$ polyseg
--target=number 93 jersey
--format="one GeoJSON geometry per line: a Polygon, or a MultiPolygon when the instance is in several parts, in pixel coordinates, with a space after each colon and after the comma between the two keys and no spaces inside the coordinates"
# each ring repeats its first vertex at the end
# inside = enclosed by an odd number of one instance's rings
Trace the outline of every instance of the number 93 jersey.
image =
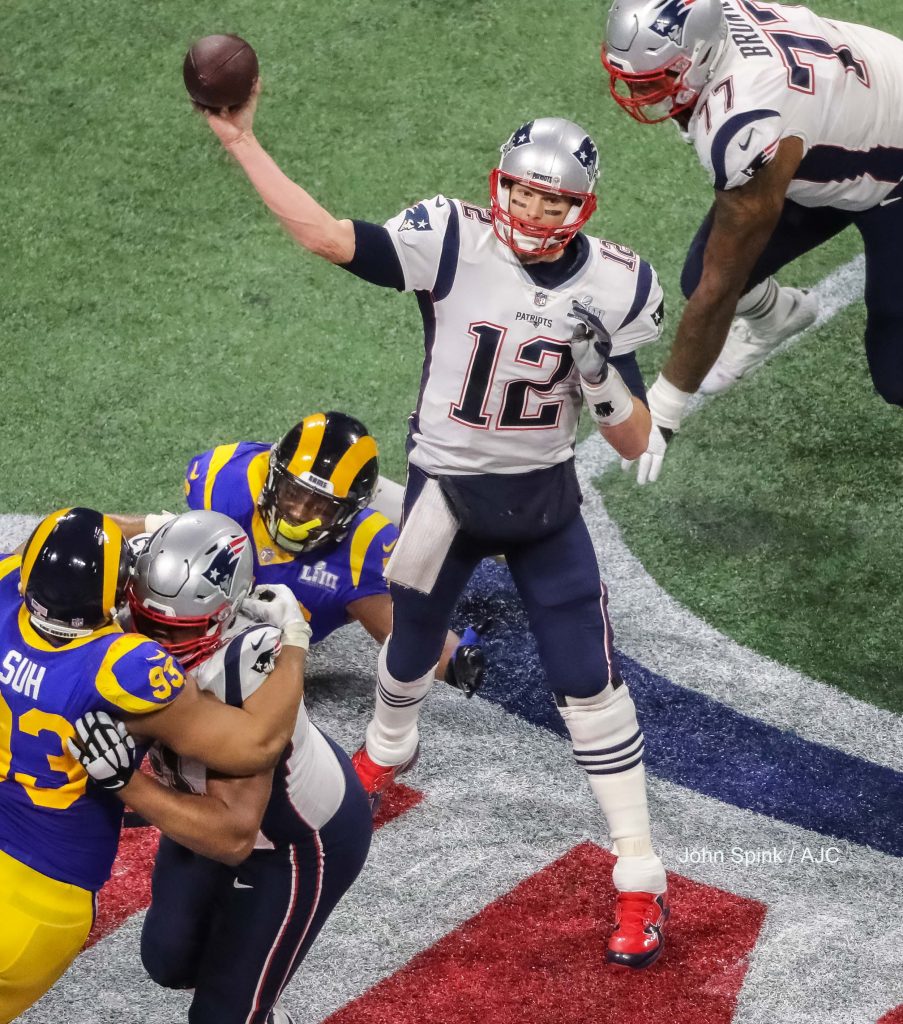
{"type": "Polygon", "coordinates": [[[56,648],[35,631],[18,591],[21,559],[14,556],[0,560],[0,849],[43,875],[96,892],[108,878],[118,844],[123,805],[117,797],[88,784],[87,774],[69,753],[66,740],[75,735],[74,722],[89,710],[103,710],[117,717],[155,712],[168,704],[180,693],[185,680],[181,667],[159,645],[138,634],[126,634],[115,624],[56,648]]]}
{"type": "Polygon", "coordinates": [[[410,462],[430,474],[521,473],[554,465],[571,459],[583,399],[569,344],[576,322],[570,315],[575,299],[598,313],[613,339],[613,356],[624,355],[660,336],[663,294],[653,269],[631,250],[608,241],[580,234],[570,243],[569,275],[553,287],[540,286],[510,249],[496,238],[488,210],[438,195],[403,212],[385,224],[403,269],[405,290],[416,291],[424,322],[425,356],[418,406],[411,419],[410,462]]]}
{"type": "Polygon", "coordinates": [[[773,159],[782,138],[793,136],[801,138],[805,154],[788,188],[787,197],[806,207],[829,206],[852,211],[868,210],[883,201],[903,177],[903,41],[874,28],[821,18],[805,7],[746,0],[724,0],[728,34],[724,53],[720,56],[694,110],[686,132],[717,190],[740,188],[773,159]]]}

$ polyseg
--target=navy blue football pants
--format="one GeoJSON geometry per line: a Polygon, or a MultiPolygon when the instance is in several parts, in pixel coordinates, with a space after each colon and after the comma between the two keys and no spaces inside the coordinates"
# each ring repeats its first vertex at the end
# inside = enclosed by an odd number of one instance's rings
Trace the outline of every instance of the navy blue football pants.
{"type": "MultiPolygon", "coordinates": [[[[903,406],[903,188],[902,184],[887,198],[893,201],[860,214],[828,207],[807,208],[787,199],[780,221],[747,282],[747,290],[757,285],[804,253],[822,244],[850,225],[855,225],[863,238],[866,262],[865,300],[867,311],[865,346],[868,364],[874,385],[880,396],[889,403],[903,406]]],[[[681,284],[684,295],[688,298],[698,285],[702,272],[704,250],[711,229],[713,214],[710,210],[692,242],[683,269],[681,284]]]]}
{"type": "MultiPolygon", "coordinates": [[[[608,683],[618,681],[605,588],[601,582],[595,551],[583,518],[579,514],[566,527],[537,541],[511,545],[502,551],[459,530],[430,595],[392,584],[393,626],[387,652],[387,669],[399,682],[410,682],[423,677],[439,660],[454,607],[481,558],[503,553],[519,595],[523,600],[550,688],[558,696],[590,697],[602,691],[608,683]]],[[[416,467],[409,464],[404,508],[408,513],[428,477],[416,467]]]]}
{"type": "Polygon", "coordinates": [[[340,755],[347,782],[346,795],[338,811],[322,829],[298,836],[298,842],[279,844],[272,850],[256,850],[236,868],[197,855],[164,836],[161,841],[152,876],[152,902],[146,916],[141,937],[141,960],[152,979],[166,988],[195,988],[188,1018],[190,1024],[262,1024],[285,986],[303,960],[330,913],[360,873],[367,856],[373,827],[369,803],[345,753],[340,755]]]}

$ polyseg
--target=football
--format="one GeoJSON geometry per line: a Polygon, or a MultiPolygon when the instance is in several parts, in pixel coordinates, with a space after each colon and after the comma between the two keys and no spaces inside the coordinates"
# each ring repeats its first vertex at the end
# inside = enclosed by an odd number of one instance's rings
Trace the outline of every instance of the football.
{"type": "Polygon", "coordinates": [[[210,35],[199,40],[188,50],[183,65],[183,77],[186,88],[193,101],[202,106],[216,110],[240,106],[249,98],[259,70],[257,56],[250,44],[237,35],[210,35]]]}

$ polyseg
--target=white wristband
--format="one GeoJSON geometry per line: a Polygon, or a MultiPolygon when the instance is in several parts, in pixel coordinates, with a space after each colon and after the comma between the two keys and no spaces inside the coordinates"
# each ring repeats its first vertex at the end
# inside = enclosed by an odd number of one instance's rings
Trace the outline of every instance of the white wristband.
{"type": "Polygon", "coordinates": [[[692,395],[682,391],[669,382],[663,375],[659,374],[655,382],[648,392],[647,397],[650,413],[654,422],[675,432],[679,430],[682,419],[692,395]]]}
{"type": "Polygon", "coordinates": [[[286,624],[282,627],[282,643],[286,646],[293,646],[298,647],[306,651],[309,649],[309,645],[312,629],[306,621],[294,621],[286,624]]]}
{"type": "Polygon", "coordinates": [[[629,419],[633,412],[633,397],[617,370],[609,364],[607,377],[602,383],[594,385],[589,383],[581,376],[581,385],[591,417],[601,426],[615,426],[629,419]]]}

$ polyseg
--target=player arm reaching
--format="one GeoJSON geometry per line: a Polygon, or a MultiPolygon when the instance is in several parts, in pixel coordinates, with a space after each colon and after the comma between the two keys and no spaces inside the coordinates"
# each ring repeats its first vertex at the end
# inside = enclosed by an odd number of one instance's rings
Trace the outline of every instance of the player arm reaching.
{"type": "Polygon", "coordinates": [[[716,192],[712,229],[705,248],[702,276],[683,313],[669,357],[648,395],[655,425],[673,431],[678,429],[687,403],[715,362],[723,347],[742,292],[780,217],[788,187],[802,159],[804,142],[796,136],[782,140],[772,161],[756,172],[749,183],[740,187],[716,192]]]}
{"type": "Polygon", "coordinates": [[[217,114],[204,109],[203,114],[227,151],[235,158],[266,204],[296,241],[303,247],[335,264],[348,264],[355,255],[355,235],[352,220],[337,220],[302,188],[286,176],[253,135],[253,121],[261,86],[258,78],[248,102],[238,109],[217,114]]]}
{"type": "Polygon", "coordinates": [[[234,866],[247,859],[253,849],[271,790],[272,770],[268,769],[249,778],[230,778],[208,772],[205,795],[179,792],[136,770],[138,758],[134,740],[122,722],[117,722],[104,712],[88,712],[76,724],[78,742],[69,739],[69,749],[98,786],[113,792],[132,809],[175,841],[201,855],[234,866]]]}
{"type": "Polygon", "coordinates": [[[256,692],[245,701],[241,709],[231,707],[200,691],[189,676],[182,694],[160,711],[128,718],[129,730],[140,740],[156,739],[178,753],[196,759],[214,770],[234,775],[252,775],[274,767],[292,735],[303,690],[303,669],[311,631],[296,601],[287,587],[269,587],[273,600],[246,599],[241,607],[245,611],[282,629],[282,646],[273,670],[256,692]]]}

